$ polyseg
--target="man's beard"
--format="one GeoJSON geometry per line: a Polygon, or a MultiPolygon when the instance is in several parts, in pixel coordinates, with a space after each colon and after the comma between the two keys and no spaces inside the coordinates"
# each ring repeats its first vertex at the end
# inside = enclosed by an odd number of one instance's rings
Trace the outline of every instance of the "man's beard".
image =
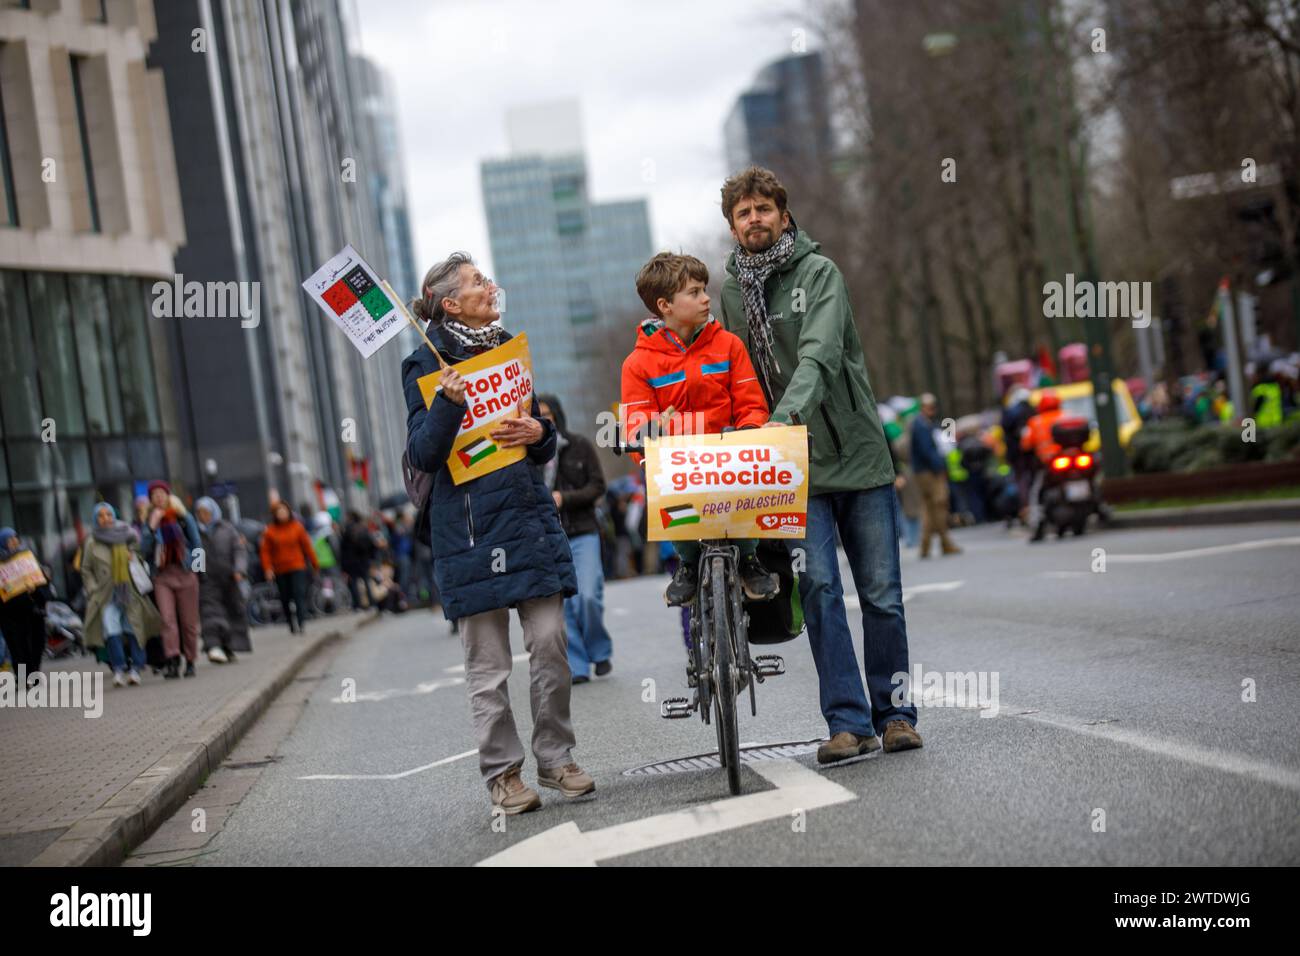
{"type": "Polygon", "coordinates": [[[757,254],[765,251],[773,246],[779,237],[766,229],[764,229],[752,234],[746,234],[741,244],[750,254],[757,254]],[[750,245],[756,242],[760,245],[750,245]]]}

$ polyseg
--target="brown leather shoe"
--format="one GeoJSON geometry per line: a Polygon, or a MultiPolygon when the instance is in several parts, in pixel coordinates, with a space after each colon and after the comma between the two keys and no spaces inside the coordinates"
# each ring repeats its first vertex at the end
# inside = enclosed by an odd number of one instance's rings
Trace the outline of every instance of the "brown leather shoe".
{"type": "Polygon", "coordinates": [[[538,768],[538,785],[559,790],[565,797],[572,798],[593,792],[595,788],[594,780],[575,763],[571,762],[563,767],[551,768],[538,768]]]}
{"type": "Polygon", "coordinates": [[[533,790],[525,785],[521,780],[521,767],[513,767],[492,780],[490,790],[493,806],[498,807],[509,815],[532,811],[541,807],[540,796],[533,790]]]}
{"type": "Polygon", "coordinates": [[[906,721],[900,719],[887,722],[883,736],[883,748],[886,753],[919,748],[923,746],[921,737],[914,727],[906,721]]]}
{"type": "Polygon", "coordinates": [[[859,736],[849,732],[839,732],[818,748],[817,759],[819,764],[828,764],[843,760],[880,749],[881,744],[876,736],[859,736]]]}

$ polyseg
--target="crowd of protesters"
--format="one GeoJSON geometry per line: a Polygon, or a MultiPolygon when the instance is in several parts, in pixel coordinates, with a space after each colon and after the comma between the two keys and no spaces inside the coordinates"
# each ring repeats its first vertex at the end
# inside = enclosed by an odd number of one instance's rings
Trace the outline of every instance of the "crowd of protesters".
{"type": "MultiPolygon", "coordinates": [[[[92,507],[83,541],[68,555],[69,613],[79,619],[82,646],[111,670],[114,686],[136,686],[150,670],[166,679],[195,678],[200,655],[213,664],[229,664],[253,650],[249,609],[254,585],[273,583],[290,633],[302,633],[307,620],[315,616],[314,589],[324,586],[352,592],[353,607],[395,613],[436,602],[430,549],[416,540],[411,509],[374,513],[367,521],[353,510],[341,528],[326,510],[303,505],[296,513],[282,499],[274,502],[267,523],[230,521],[213,497],[199,497],[189,508],[164,480],[156,480],[134,501],[135,513],[126,521],[109,502],[100,501],[92,507]]],[[[47,648],[47,606],[59,600],[48,566],[43,566],[45,582],[0,604],[0,671],[18,671],[35,681],[47,648]]],[[[0,563],[37,550],[13,528],[0,528],[0,563]]]]}

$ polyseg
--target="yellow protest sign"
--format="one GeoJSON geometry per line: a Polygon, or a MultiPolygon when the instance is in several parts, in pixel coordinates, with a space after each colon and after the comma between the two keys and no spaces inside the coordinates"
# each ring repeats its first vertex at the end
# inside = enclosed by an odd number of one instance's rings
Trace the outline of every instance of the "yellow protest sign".
{"type": "Polygon", "coordinates": [[[721,538],[801,538],[805,536],[808,483],[807,432],[804,426],[749,429],[730,433],[670,436],[645,441],[648,530],[649,540],[695,540],[721,538]]]}
{"type": "Polygon", "coordinates": [[[34,554],[29,550],[18,551],[10,560],[0,562],[0,600],[6,602],[19,595],[46,584],[46,579],[34,554]]]}
{"type": "MultiPolygon", "coordinates": [[[[455,484],[460,484],[524,459],[524,447],[500,448],[488,434],[503,420],[517,417],[520,400],[531,402],[533,387],[531,364],[526,334],[521,333],[500,346],[451,367],[466,380],[466,411],[447,463],[455,484]]],[[[419,378],[418,383],[427,408],[431,405],[441,384],[442,370],[419,378]]]]}

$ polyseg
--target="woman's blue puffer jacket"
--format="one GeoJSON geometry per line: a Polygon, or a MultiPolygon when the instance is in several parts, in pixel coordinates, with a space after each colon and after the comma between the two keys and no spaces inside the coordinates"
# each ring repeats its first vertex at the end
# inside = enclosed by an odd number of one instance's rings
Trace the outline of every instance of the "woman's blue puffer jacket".
{"type": "MultiPolygon", "coordinates": [[[[559,593],[566,597],[578,593],[570,548],[551,495],[541,476],[540,467],[556,453],[556,427],[539,417],[537,400],[533,397],[531,414],[544,426],[543,440],[527,448],[525,459],[461,485],[454,484],[446,462],[465,410],[439,393],[427,411],[417,380],[438,370],[438,362],[424,343],[403,360],[402,375],[408,411],[407,454],[412,466],[435,475],[429,508],[435,581],[446,619],[456,620],[530,599],[559,593]]],[[[454,364],[469,357],[456,342],[431,325],[427,334],[444,358],[454,364]]]]}

